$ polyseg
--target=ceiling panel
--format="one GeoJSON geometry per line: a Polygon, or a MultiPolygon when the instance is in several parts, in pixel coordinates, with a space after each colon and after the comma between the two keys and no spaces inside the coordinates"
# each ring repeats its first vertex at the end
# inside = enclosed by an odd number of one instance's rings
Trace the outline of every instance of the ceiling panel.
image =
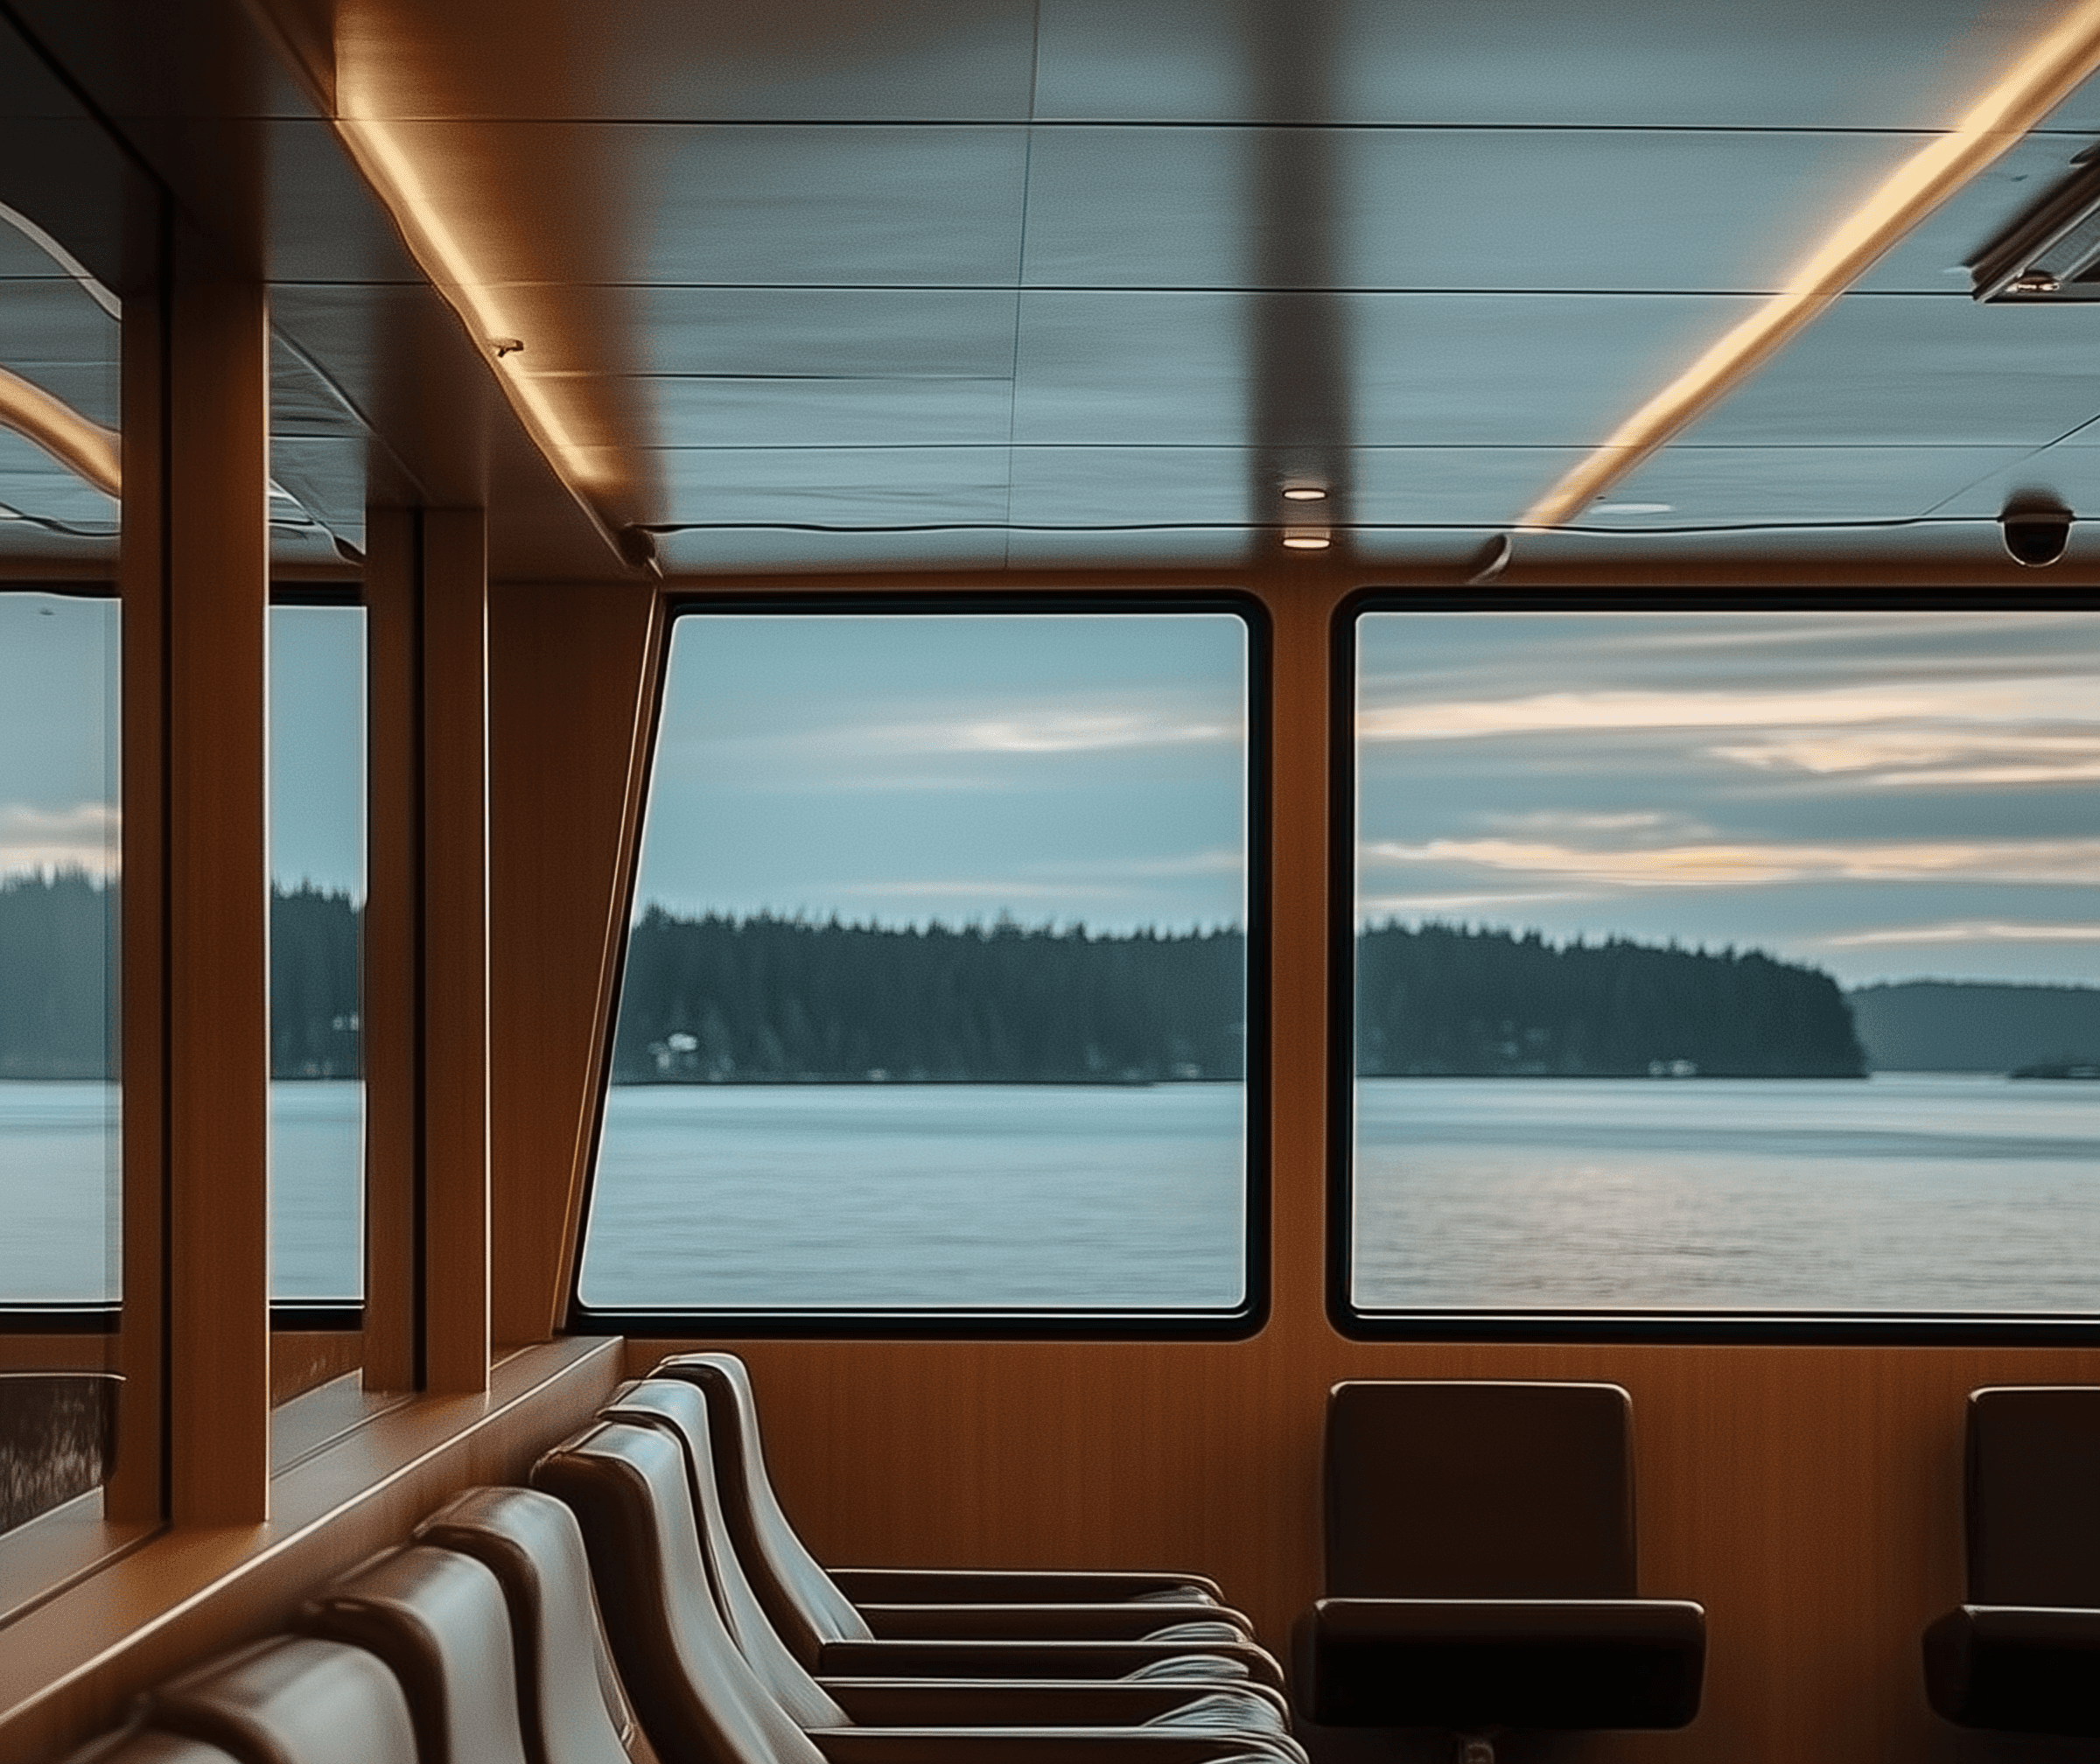
{"type": "Polygon", "coordinates": [[[1021,298],[1013,432],[1016,443],[1176,445],[1195,440],[1229,446],[1245,440],[1250,423],[1249,335],[1254,318],[1249,297],[1219,293],[1029,291],[1021,298]]]}
{"type": "Polygon", "coordinates": [[[1350,455],[1350,514],[1357,524],[1504,526],[1582,456],[1579,449],[1524,447],[1373,447],[1354,449],[1350,455]]]}
{"type": "Polygon", "coordinates": [[[1844,446],[1743,447],[1680,444],[1667,448],[1613,487],[1602,504],[1582,515],[1580,524],[1628,531],[1710,524],[1870,522],[1920,519],[1975,480],[2017,463],[2020,449],[1924,445],[1848,448],[1844,446]]]}
{"type": "Polygon", "coordinates": [[[1964,486],[1935,508],[1936,516],[1992,520],[2015,497],[2052,500],[2091,521],[2100,519],[2100,435],[2090,428],[2054,446],[2025,454],[1992,472],[1964,486]]]}
{"type": "Polygon", "coordinates": [[[1293,7],[1248,7],[1236,0],[1042,0],[1037,88],[1040,116],[1189,121],[1364,122],[1537,127],[1937,129],[1946,127],[2020,47],[2062,13],[2054,0],[1744,0],[1700,6],[1676,0],[1301,0],[1293,7]]]}
{"type": "Polygon", "coordinates": [[[1860,291],[1929,293],[1968,298],[1972,281],[1966,265],[2070,171],[2072,158],[2090,144],[2090,136],[2042,134],[2024,139],[1988,167],[1926,219],[1857,284],[1860,291]]]}
{"type": "MultiPolygon", "coordinates": [[[[726,576],[834,570],[850,571],[982,568],[990,575],[1006,566],[1008,536],[998,530],[828,533],[770,528],[667,533],[659,538],[659,562],[668,574],[726,576]]],[[[733,579],[717,585],[734,586],[733,579]]]]}
{"type": "Polygon", "coordinates": [[[1858,295],[1849,296],[1684,437],[1708,445],[1901,445],[1914,443],[2032,447],[2048,444],[2100,412],[2100,306],[1984,306],[1967,300],[1858,295]]]}
{"type": "Polygon", "coordinates": [[[1348,425],[1355,445],[1583,446],[1601,442],[1634,407],[1755,306],[1752,299],[1725,296],[1367,294],[1346,297],[1344,306],[1353,400],[1348,425]]]}
{"type": "Polygon", "coordinates": [[[638,368],[663,373],[855,378],[957,376],[973,378],[1011,376],[1014,367],[1017,297],[1011,290],[721,289],[661,287],[640,291],[648,349],[638,368]]]}
{"type": "Polygon", "coordinates": [[[1012,464],[1012,519],[1020,526],[1112,527],[1233,526],[1248,519],[1248,484],[1256,465],[1244,450],[1194,445],[1180,447],[1024,447],[1014,450],[1012,464]]]}
{"type": "Polygon", "coordinates": [[[1011,438],[1013,385],[1008,378],[663,377],[646,382],[661,445],[712,447],[955,445],[1004,447],[1011,438]]]}
{"type": "Polygon", "coordinates": [[[1006,447],[855,447],[851,448],[668,448],[648,452],[648,463],[670,497],[671,520],[681,522],[893,528],[962,523],[1002,525],[1009,516],[1006,447]]]}

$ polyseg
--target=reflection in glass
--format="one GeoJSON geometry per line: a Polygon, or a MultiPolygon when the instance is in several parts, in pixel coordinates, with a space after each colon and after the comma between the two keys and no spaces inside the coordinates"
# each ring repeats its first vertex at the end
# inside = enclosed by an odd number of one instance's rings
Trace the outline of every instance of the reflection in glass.
{"type": "Polygon", "coordinates": [[[0,592],[0,1306],[101,1306],[119,1298],[121,1219],[113,993],[117,904],[117,688],[119,612],[115,600],[0,592]]]}
{"type": "Polygon", "coordinates": [[[675,627],[582,1277],[583,1302],[602,1307],[774,1310],[1230,1310],[1244,1298],[1248,637],[1234,615],[702,614],[675,627]]]}
{"type": "Polygon", "coordinates": [[[360,927],[365,886],[365,673],[363,609],[340,606],[274,606],[270,612],[271,959],[271,1292],[277,1300],[357,1302],[362,1295],[364,1102],[360,1032],[360,927]]]}
{"type": "Polygon", "coordinates": [[[1791,612],[1368,614],[1359,622],[1353,1292],[1360,1308],[2034,1313],[2100,1311],[2100,1084],[2076,1081],[2100,1072],[2100,621],[2089,613],[1791,612]]]}

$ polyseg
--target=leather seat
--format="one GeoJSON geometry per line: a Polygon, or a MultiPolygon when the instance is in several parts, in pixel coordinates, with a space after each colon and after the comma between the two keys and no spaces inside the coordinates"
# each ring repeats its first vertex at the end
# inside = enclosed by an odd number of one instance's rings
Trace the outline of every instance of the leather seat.
{"type": "Polygon", "coordinates": [[[1979,1389],[1968,1400],[1964,1496],[1967,1600],[1929,1628],[1923,1637],[1926,1684],[1930,1706],[1948,1720],[1974,1728],[2073,1736],[2100,1736],[2100,1387],[2031,1387],[1979,1389]]]}
{"type": "Polygon", "coordinates": [[[1617,1385],[1368,1381],[1337,1385],[1330,1398],[1326,1455],[1326,1597],[1301,1622],[1296,1633],[1294,1699],[1307,1719],[1326,1726],[1488,1732],[1502,1728],[1677,1728],[1697,1716],[1703,1674],[1705,1614],[1696,1603],[1637,1597],[1630,1447],[1630,1399],[1617,1385]]]}
{"type": "MultiPolygon", "coordinates": [[[[413,1722],[420,1764],[526,1764],[508,1616],[501,1587],[487,1567],[466,1555],[426,1546],[412,1546],[388,1556],[320,1595],[302,1613],[301,1628],[330,1642],[352,1644],[384,1662],[402,1687],[413,1722]]],[[[576,1764],[620,1764],[612,1759],[576,1764]]]]}
{"type": "Polygon", "coordinates": [[[242,1764],[230,1753],[205,1742],[155,1731],[135,1731],[125,1735],[103,1735],[70,1756],[66,1764],[242,1764]]]}
{"type": "Polygon", "coordinates": [[[379,1657],[362,1648],[322,1639],[294,1635],[265,1641],[213,1662],[163,1686],[148,1702],[146,1718],[150,1727],[204,1742],[244,1764],[439,1764],[427,1755],[419,1759],[416,1731],[401,1684],[379,1657]]]}
{"type": "MultiPolygon", "coordinates": [[[[927,1678],[942,1670],[908,1663],[922,1651],[913,1643],[940,1641],[1058,1643],[1093,1641],[1136,1642],[1161,1651],[1157,1664],[1180,1656],[1217,1664],[1196,1682],[1245,1683],[1256,1666],[1274,1672],[1274,1662],[1251,1642],[1244,1619],[1217,1606],[1192,1607],[1208,1614],[1197,1623],[1156,1624],[1163,1606],[1142,1604],[896,1607],[878,1614],[890,1624],[887,1634],[876,1634],[865,1614],[847,1606],[850,1634],[824,1638],[825,1603],[814,1598],[802,1606],[806,1633],[817,1637],[807,1655],[790,1651],[752,1579],[748,1558],[738,1545],[718,1474],[718,1418],[701,1389],[688,1381],[653,1378],[626,1387],[600,1414],[664,1428],[675,1434],[684,1451],[704,1543],[719,1568],[716,1585],[730,1628],[763,1678],[802,1675],[804,1664],[861,1675],[927,1678]],[[850,1668],[835,1665],[857,1643],[850,1668]]],[[[1040,1677],[1045,1669],[1019,1664],[1012,1676],[1040,1677]]],[[[1055,1646],[1047,1656],[1052,1672],[1067,1651],[1055,1646]]]]}
{"type": "Polygon", "coordinates": [[[602,1606],[616,1614],[609,1631],[619,1672],[661,1757],[738,1764],[934,1764],[944,1759],[975,1764],[1222,1764],[1228,1759],[1275,1764],[1303,1756],[1282,1737],[1138,1728],[858,1727],[823,1687],[810,1680],[796,1715],[783,1708],[741,1653],[708,1586],[684,1450],[670,1434],[655,1427],[609,1420],[543,1457],[531,1473],[534,1485],[562,1499],[577,1516],[602,1606]]]}
{"type": "MultiPolygon", "coordinates": [[[[1224,1603],[1216,1583],[1201,1575],[1157,1572],[1122,1572],[931,1569],[824,1569],[806,1548],[782,1510],[767,1474],[750,1376],[741,1360],[726,1353],[696,1353],[667,1357],[651,1376],[691,1382],[706,1395],[712,1417],[715,1463],[737,1548],[776,1627],[807,1663],[815,1663],[815,1648],[875,1628],[867,1609],[929,1605],[951,1607],[950,1623],[968,1620],[961,1608],[975,1605],[1009,1606],[1052,1604],[1199,1606],[1224,1603]]],[[[1222,1615],[1244,1628],[1244,1619],[1222,1612],[1187,1614],[1191,1620],[1222,1615]]]]}

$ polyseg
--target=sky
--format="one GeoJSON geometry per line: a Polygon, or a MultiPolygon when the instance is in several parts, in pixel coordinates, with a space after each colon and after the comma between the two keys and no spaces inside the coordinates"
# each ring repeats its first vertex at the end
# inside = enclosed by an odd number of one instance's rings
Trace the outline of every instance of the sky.
{"type": "MultiPolygon", "coordinates": [[[[113,599],[0,592],[0,875],[77,868],[104,878],[115,873],[118,860],[120,781],[116,712],[120,695],[118,606],[113,599]]],[[[270,612],[270,829],[272,875],[289,887],[304,879],[362,899],[364,788],[363,613],[358,608],[284,606],[270,612]]]]}
{"type": "Polygon", "coordinates": [[[1540,929],[1557,940],[1610,935],[1762,949],[1825,969],[1848,985],[1920,977],[2100,983],[2100,617],[2088,612],[1374,613],[1362,620],[1359,655],[1359,903],[1362,920],[1432,920],[1540,929]]]}
{"type": "Polygon", "coordinates": [[[1181,928],[1244,923],[1246,626],[1232,614],[689,614],[675,626],[636,900],[682,913],[774,913],[901,924],[990,922],[1004,913],[1026,924],[1181,928]]]}

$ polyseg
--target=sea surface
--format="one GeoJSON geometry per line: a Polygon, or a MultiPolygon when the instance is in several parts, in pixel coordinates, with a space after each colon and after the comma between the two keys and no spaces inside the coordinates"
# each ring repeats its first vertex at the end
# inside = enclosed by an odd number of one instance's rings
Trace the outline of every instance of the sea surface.
{"type": "MultiPolygon", "coordinates": [[[[1367,1307],[1646,1307],[1871,1312],[2100,1312],[2100,1084],[1897,1073],[1861,1083],[1754,1081],[1374,1080],[1359,1086],[1355,1292],[1367,1307]]],[[[586,1302],[606,1306],[1230,1306],[1241,1297],[1240,1091],[1231,1085],[1138,1088],[1019,1086],[631,1087],[612,1092],[583,1284],[586,1302]]],[[[95,1300],[115,1292],[114,1092],[105,1085],[0,1082],[0,1302],[95,1300]]],[[[275,1285],[284,1297],[351,1297],[358,1281],[361,1086],[323,1082],[272,1086],[275,1285]]]]}

